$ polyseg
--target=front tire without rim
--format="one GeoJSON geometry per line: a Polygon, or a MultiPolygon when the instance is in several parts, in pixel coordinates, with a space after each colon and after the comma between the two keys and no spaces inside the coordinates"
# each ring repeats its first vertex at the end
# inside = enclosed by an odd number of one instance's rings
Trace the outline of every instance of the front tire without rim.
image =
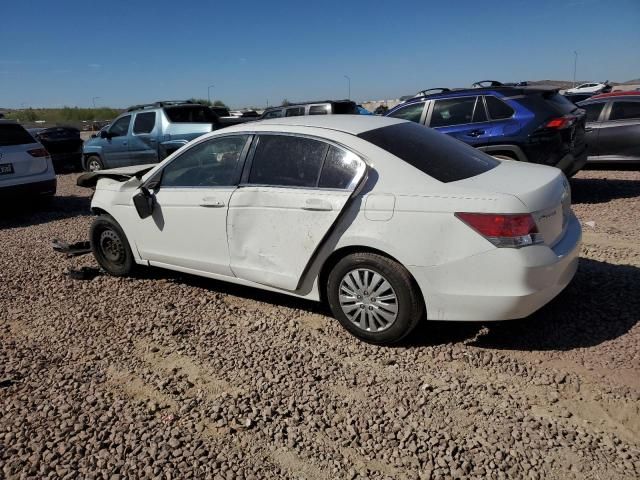
{"type": "Polygon", "coordinates": [[[374,253],[363,252],[347,255],[336,264],[329,275],[327,285],[327,298],[333,314],[350,333],[367,342],[377,344],[393,344],[405,338],[415,327],[424,314],[424,304],[418,288],[410,274],[403,266],[388,258],[374,253]]]}

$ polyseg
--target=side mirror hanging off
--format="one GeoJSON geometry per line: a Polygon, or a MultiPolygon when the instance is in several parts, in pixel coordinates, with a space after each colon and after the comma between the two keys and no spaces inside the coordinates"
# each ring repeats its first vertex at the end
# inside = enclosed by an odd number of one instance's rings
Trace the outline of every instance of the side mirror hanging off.
{"type": "Polygon", "coordinates": [[[148,217],[152,215],[154,209],[155,203],[155,197],[146,187],[142,186],[137,194],[133,196],[133,202],[137,212],[140,218],[143,219],[148,217]]]}

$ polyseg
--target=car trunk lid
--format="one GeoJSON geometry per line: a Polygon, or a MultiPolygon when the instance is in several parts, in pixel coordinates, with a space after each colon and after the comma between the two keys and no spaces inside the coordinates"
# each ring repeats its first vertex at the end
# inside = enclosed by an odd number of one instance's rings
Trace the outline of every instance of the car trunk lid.
{"type": "MultiPolygon", "coordinates": [[[[533,164],[522,163],[514,161],[504,161],[497,167],[482,174],[455,183],[460,186],[488,192],[507,194],[517,197],[524,205],[528,213],[531,213],[542,236],[546,245],[552,246],[562,238],[570,216],[570,192],[569,185],[564,175],[559,169],[533,164]]],[[[494,212],[498,213],[521,213],[519,212],[494,212]]]]}

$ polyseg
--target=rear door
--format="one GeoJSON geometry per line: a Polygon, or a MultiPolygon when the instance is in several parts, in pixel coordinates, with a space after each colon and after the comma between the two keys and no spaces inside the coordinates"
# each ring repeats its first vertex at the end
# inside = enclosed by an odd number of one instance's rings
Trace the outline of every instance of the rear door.
{"type": "Polygon", "coordinates": [[[586,111],[586,123],[585,127],[588,155],[591,160],[597,159],[600,154],[599,135],[605,108],[608,102],[604,100],[597,102],[593,102],[578,106],[586,111]]]}
{"type": "Polygon", "coordinates": [[[297,288],[303,272],[313,254],[336,221],[363,175],[366,167],[362,159],[343,148],[323,140],[300,135],[269,134],[258,135],[252,148],[254,153],[243,175],[243,183],[233,194],[230,201],[227,224],[231,268],[235,276],[261,284],[293,291],[297,288]]]}
{"type": "Polygon", "coordinates": [[[632,161],[640,160],[640,99],[621,98],[613,100],[609,106],[604,118],[600,125],[598,139],[599,156],[603,160],[632,161]]]}
{"type": "Polygon", "coordinates": [[[490,133],[487,116],[482,96],[467,96],[453,98],[439,99],[433,100],[433,106],[427,120],[429,126],[449,135],[470,145],[476,147],[486,146],[490,133]]]}
{"type": "Polygon", "coordinates": [[[102,145],[103,161],[105,168],[114,168],[124,166],[133,165],[129,155],[129,135],[132,115],[129,114],[121,117],[114,122],[109,128],[108,132],[109,134],[107,138],[103,139],[102,145]]]}
{"type": "Polygon", "coordinates": [[[159,123],[157,117],[159,112],[155,111],[146,112],[142,111],[135,114],[132,131],[129,142],[129,151],[132,164],[146,164],[158,162],[158,149],[159,123]]]}

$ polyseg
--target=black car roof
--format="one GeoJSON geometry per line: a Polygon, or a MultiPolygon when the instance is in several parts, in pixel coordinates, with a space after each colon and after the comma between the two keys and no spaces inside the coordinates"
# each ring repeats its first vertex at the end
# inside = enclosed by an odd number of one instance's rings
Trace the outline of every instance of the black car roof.
{"type": "Polygon", "coordinates": [[[432,94],[415,96],[405,103],[414,103],[425,99],[442,98],[456,97],[469,94],[474,94],[499,93],[505,96],[527,95],[529,94],[548,93],[560,90],[554,87],[530,86],[495,86],[493,87],[467,88],[453,88],[449,90],[432,94]]]}

